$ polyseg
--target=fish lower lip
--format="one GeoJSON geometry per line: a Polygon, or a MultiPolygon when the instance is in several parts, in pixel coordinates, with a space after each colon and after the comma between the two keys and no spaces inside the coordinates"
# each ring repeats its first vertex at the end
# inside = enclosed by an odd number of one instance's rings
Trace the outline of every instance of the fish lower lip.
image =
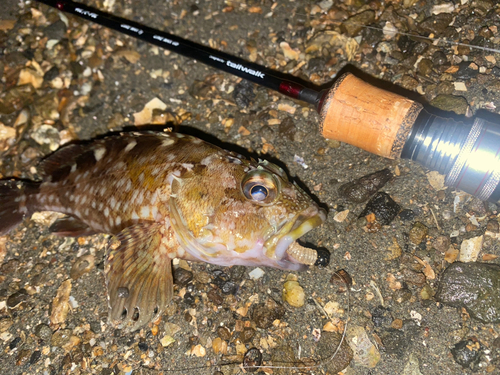
{"type": "Polygon", "coordinates": [[[326,214],[324,210],[318,209],[316,214],[308,219],[302,221],[298,219],[296,223],[290,232],[283,236],[278,242],[275,248],[275,257],[278,259],[282,259],[290,245],[297,239],[314,228],[320,225],[324,222],[326,218],[326,214]]]}

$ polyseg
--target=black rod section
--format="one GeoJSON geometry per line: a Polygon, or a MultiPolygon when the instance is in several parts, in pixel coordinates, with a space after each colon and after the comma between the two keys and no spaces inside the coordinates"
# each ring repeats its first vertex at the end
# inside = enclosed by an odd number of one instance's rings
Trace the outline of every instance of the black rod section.
{"type": "Polygon", "coordinates": [[[321,100],[322,92],[307,88],[298,83],[282,79],[276,76],[272,70],[262,66],[211,48],[147,26],[69,0],[35,0],[39,2],[55,8],[61,11],[73,14],[97,24],[101,25],[155,45],[162,48],[199,61],[204,64],[253,82],[257,84],[279,92],[294,99],[298,99],[317,106],[321,100]]]}

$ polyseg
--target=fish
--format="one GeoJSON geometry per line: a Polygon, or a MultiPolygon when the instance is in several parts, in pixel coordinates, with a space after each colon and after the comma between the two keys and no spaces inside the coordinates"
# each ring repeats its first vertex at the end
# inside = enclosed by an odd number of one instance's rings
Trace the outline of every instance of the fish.
{"type": "Polygon", "coordinates": [[[55,211],[65,215],[54,222],[48,229],[57,236],[82,236],[104,233],[112,234],[105,253],[105,277],[107,292],[109,320],[113,326],[130,331],[134,331],[159,318],[173,297],[172,259],[176,258],[225,266],[237,265],[275,267],[283,270],[302,271],[314,262],[314,250],[301,246],[296,239],[325,222],[326,212],[275,164],[262,160],[247,159],[236,153],[225,150],[195,137],[178,133],[149,131],[114,134],[86,142],[66,145],[41,161],[38,168],[42,180],[5,179],[0,181],[0,235],[6,235],[32,214],[39,211],[55,211]]]}

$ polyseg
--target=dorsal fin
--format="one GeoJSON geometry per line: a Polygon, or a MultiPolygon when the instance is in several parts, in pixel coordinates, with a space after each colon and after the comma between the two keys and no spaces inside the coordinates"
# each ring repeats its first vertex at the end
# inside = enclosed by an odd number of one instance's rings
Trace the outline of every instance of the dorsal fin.
{"type": "Polygon", "coordinates": [[[51,176],[57,171],[66,166],[73,164],[76,157],[82,154],[89,146],[84,144],[71,144],[65,146],[43,159],[39,164],[39,173],[44,177],[51,176]]]}

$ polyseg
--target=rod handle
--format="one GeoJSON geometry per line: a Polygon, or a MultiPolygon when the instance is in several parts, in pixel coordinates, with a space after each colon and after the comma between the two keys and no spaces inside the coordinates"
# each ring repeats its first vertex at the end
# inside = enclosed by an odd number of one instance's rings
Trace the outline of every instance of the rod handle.
{"type": "Polygon", "coordinates": [[[404,97],[376,87],[369,84],[350,73],[346,73],[339,78],[331,89],[325,94],[320,111],[321,118],[320,131],[325,138],[338,140],[360,148],[377,155],[392,159],[399,158],[409,133],[423,107],[421,104],[404,97]]]}

